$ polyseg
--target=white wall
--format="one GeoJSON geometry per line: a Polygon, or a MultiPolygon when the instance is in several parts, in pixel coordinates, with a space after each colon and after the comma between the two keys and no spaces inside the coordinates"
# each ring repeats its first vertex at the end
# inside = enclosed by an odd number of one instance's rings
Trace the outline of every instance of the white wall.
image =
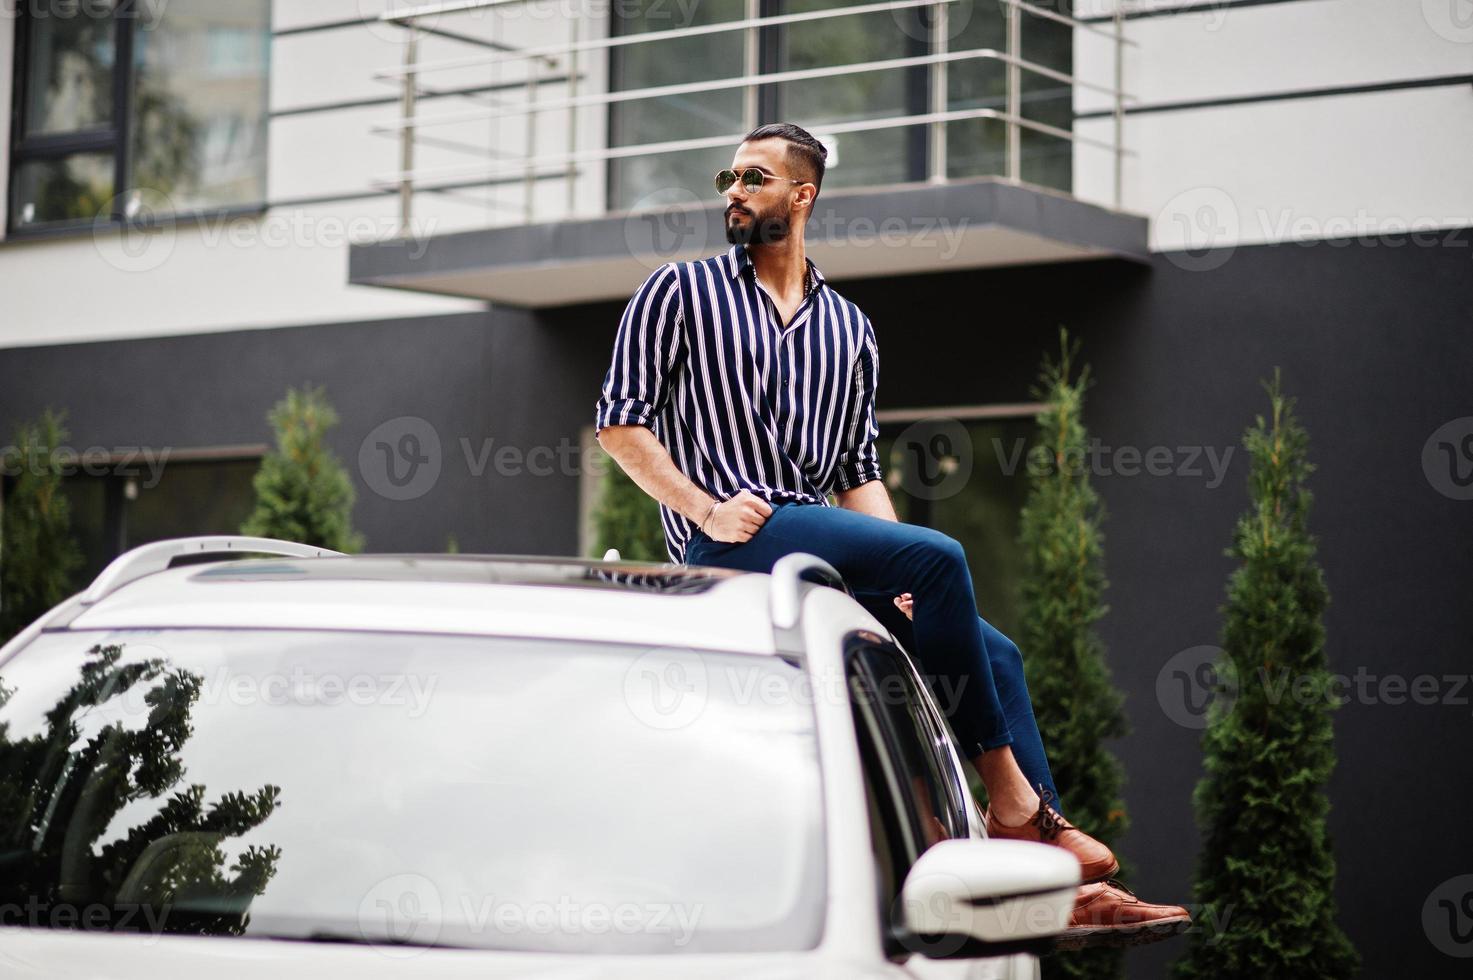
{"type": "MultiPolygon", "coordinates": [[[[1290,0],[1273,4],[1174,3],[1185,12],[1126,20],[1126,36],[1138,46],[1126,49],[1125,86],[1141,108],[1226,99],[1290,96],[1271,100],[1127,114],[1123,142],[1135,153],[1124,164],[1123,208],[1152,218],[1152,247],[1164,249],[1342,237],[1473,225],[1473,183],[1467,165],[1473,154],[1473,89],[1466,84],[1295,98],[1316,89],[1383,84],[1473,73],[1473,26],[1438,16],[1441,6],[1412,0],[1290,0]]],[[[1076,150],[1076,193],[1089,200],[1113,204],[1110,154],[1082,146],[1076,150]]],[[[1087,79],[1113,75],[1113,44],[1086,31],[1076,31],[1077,73],[1087,79]]],[[[1113,139],[1113,121],[1107,117],[1078,121],[1080,135],[1106,141],[1113,139]]],[[[1109,108],[1099,96],[1080,89],[1075,104],[1081,113],[1109,108]]],[[[1450,12],[1460,2],[1473,18],[1473,0],[1446,0],[1450,12]]]]}
{"type": "MultiPolygon", "coordinates": [[[[382,179],[399,171],[398,140],[371,134],[370,127],[396,119],[398,86],[372,78],[375,72],[402,64],[405,33],[375,20],[385,0],[274,0],[273,30],[332,25],[325,29],[274,37],[269,102],[268,210],[266,214],[180,225],[150,233],[104,230],[48,240],[12,241],[0,248],[0,348],[33,345],[456,312],[484,308],[480,302],[347,285],[348,241],[392,237],[398,229],[398,197],[380,192],[382,179]],[[341,105],[373,99],[390,100],[378,105],[341,105]]],[[[499,188],[416,195],[413,226],[421,235],[520,221],[525,213],[521,180],[499,188]]],[[[424,145],[417,150],[416,168],[461,168],[487,160],[486,152],[521,154],[526,146],[526,122],[519,118],[432,128],[425,133],[467,144],[483,152],[471,155],[424,145]]],[[[520,45],[563,40],[570,31],[567,19],[482,12],[435,22],[446,29],[520,45]]],[[[508,81],[520,84],[495,98],[523,99],[526,67],[516,62],[426,75],[423,84],[440,89],[508,81]]],[[[538,183],[535,220],[554,220],[567,214],[567,186],[562,180],[538,183]]],[[[421,42],[421,62],[487,54],[484,48],[427,35],[421,42]]],[[[568,145],[568,117],[547,113],[538,121],[537,151],[555,153],[568,145]]],[[[594,212],[602,209],[602,170],[585,168],[576,188],[578,210],[594,212]]],[[[485,108],[485,97],[421,100],[422,114],[460,113],[485,108]]],[[[603,139],[602,111],[580,112],[579,146],[597,146],[603,139]]],[[[604,59],[584,56],[582,94],[601,90],[607,77],[604,59]]],[[[0,21],[0,86],[8,86],[10,59],[5,39],[13,20],[0,21]]],[[[606,32],[606,21],[580,24],[583,38],[606,32]]],[[[542,85],[538,98],[557,98],[564,86],[542,85]]]]}

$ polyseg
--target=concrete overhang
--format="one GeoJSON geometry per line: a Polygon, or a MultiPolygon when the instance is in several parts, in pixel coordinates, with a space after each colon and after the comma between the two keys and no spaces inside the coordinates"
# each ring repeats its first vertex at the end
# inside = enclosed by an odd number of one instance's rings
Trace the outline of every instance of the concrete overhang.
{"type": "MultiPolygon", "coordinates": [[[[1053,191],[991,179],[823,193],[807,229],[807,253],[831,281],[1106,258],[1147,262],[1148,219],[1085,203],[1053,191]]],[[[720,202],[707,207],[690,205],[582,220],[483,229],[416,239],[393,239],[350,248],[349,283],[482,299],[511,306],[542,308],[625,298],[662,262],[696,258],[726,251],[720,202]]]]}

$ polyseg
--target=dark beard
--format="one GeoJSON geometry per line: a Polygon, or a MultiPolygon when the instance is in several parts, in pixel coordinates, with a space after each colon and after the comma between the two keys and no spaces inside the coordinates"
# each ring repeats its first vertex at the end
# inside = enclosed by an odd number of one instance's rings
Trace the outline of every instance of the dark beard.
{"type": "Polygon", "coordinates": [[[757,215],[744,225],[737,225],[727,222],[725,228],[728,244],[755,245],[772,244],[786,239],[791,231],[789,217],[785,215],[757,215]]]}

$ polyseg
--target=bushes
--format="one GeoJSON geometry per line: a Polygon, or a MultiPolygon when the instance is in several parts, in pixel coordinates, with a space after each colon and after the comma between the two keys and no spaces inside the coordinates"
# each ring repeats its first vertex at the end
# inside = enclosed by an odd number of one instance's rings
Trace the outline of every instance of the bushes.
{"type": "Polygon", "coordinates": [[[617,548],[624,560],[668,561],[658,503],[637,485],[612,458],[606,457],[605,468],[599,500],[593,514],[594,557],[602,556],[608,548],[617,548]]]}
{"type": "MultiPolygon", "coordinates": [[[[1107,584],[1103,572],[1102,508],[1091,484],[1085,451],[1089,436],[1082,421],[1083,396],[1090,383],[1087,366],[1072,376],[1079,349],[1061,330],[1059,359],[1046,359],[1033,394],[1047,404],[1038,421],[1037,442],[1029,453],[1030,492],[1022,514],[1020,540],[1024,555],[1021,646],[1036,717],[1068,820],[1112,848],[1127,826],[1121,794],[1123,768],[1104,743],[1126,732],[1121,694],[1113,687],[1103,645],[1093,626],[1108,611],[1101,597],[1107,584]]],[[[1044,971],[1051,976],[1108,978],[1121,976],[1120,950],[1094,949],[1050,957],[1044,971]]]]}
{"type": "Polygon", "coordinates": [[[14,433],[15,445],[5,456],[3,471],[16,477],[0,512],[0,644],[71,594],[72,576],[82,564],[81,551],[72,536],[69,504],[61,490],[62,474],[56,451],[68,437],[63,416],[47,410],[39,421],[21,424],[14,433]]]}
{"type": "Polygon", "coordinates": [[[1193,931],[1188,954],[1175,970],[1182,980],[1261,980],[1348,977],[1357,969],[1357,955],[1334,921],[1334,863],[1326,827],[1328,804],[1324,789],[1335,763],[1330,712],[1334,699],[1324,648],[1323,616],[1329,597],[1307,521],[1311,498],[1305,482],[1313,469],[1307,458],[1308,436],[1297,420],[1277,374],[1269,385],[1270,419],[1259,416],[1243,439],[1251,458],[1249,510],[1239,518],[1228,555],[1240,563],[1230,578],[1224,614],[1223,655],[1216,666],[1220,689],[1210,708],[1203,743],[1205,773],[1194,796],[1204,839],[1195,889],[1199,922],[1227,923],[1223,932],[1193,931]],[[1297,692],[1293,698],[1275,696],[1285,682],[1297,692]]]}
{"type": "Polygon", "coordinates": [[[364,539],[351,528],[351,513],[356,496],[349,474],[338,459],[324,444],[326,433],[338,423],[338,417],[321,388],[308,388],[301,390],[289,389],[285,398],[274,407],[268,416],[276,434],[276,451],[267,454],[253,482],[257,498],[256,509],[241,527],[241,534],[287,540],[347,552],[360,551],[364,539]]]}

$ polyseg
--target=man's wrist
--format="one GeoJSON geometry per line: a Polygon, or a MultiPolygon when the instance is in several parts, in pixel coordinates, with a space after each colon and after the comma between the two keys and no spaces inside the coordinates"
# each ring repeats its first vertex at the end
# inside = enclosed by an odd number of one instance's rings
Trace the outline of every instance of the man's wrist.
{"type": "Polygon", "coordinates": [[[716,512],[722,501],[716,500],[711,503],[698,523],[698,528],[702,533],[706,533],[706,527],[716,512]]]}

